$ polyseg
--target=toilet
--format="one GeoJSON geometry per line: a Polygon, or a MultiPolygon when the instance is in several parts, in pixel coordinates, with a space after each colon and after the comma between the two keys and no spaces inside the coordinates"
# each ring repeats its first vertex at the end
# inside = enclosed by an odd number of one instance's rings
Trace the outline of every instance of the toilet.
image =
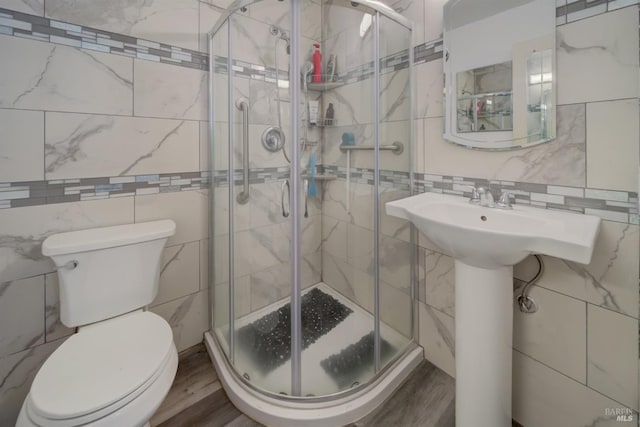
{"type": "Polygon", "coordinates": [[[52,235],[43,242],[42,252],[53,259],[58,271],[60,294],[60,316],[62,323],[69,327],[77,327],[78,331],[57,348],[45,362],[37,373],[21,409],[16,426],[67,427],[84,425],[130,427],[146,425],[169,391],[177,370],[178,358],[170,326],[163,318],[143,308],[153,301],[157,293],[162,252],[168,238],[174,234],[176,226],[171,219],[149,222],[83,230],[52,235]]]}

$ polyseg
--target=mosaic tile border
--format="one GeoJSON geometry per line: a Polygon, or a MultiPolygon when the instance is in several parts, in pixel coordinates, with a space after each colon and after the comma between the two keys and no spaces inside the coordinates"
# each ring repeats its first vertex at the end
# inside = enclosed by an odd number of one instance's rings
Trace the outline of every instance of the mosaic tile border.
{"type": "MultiPolygon", "coordinates": [[[[393,188],[405,191],[410,191],[410,173],[402,171],[380,170],[380,186],[384,188],[393,188]]],[[[369,185],[374,185],[374,170],[366,168],[350,168],[349,173],[351,182],[354,183],[369,185]]],[[[338,180],[346,180],[347,172],[346,167],[328,166],[319,166],[319,173],[336,176],[338,180]]]]}
{"type": "Polygon", "coordinates": [[[80,201],[161,193],[192,190],[206,188],[209,182],[209,172],[185,172],[183,173],[174,173],[128,176],[88,178],[4,183],[0,183],[0,208],[11,208],[80,201]]]}
{"type": "Polygon", "coordinates": [[[24,38],[101,52],[114,54],[202,70],[208,70],[208,54],[196,51],[147,40],[60,21],[0,8],[0,34],[24,38]]]}
{"type": "MultiPolygon", "coordinates": [[[[120,197],[127,197],[161,193],[194,190],[209,188],[211,172],[190,172],[151,174],[124,176],[17,182],[0,183],[0,209],[41,205],[120,197]]],[[[251,169],[250,174],[250,184],[257,184],[285,179],[289,177],[289,167],[251,169]]],[[[227,175],[225,171],[214,173],[213,180],[215,187],[227,186],[227,175]]],[[[242,171],[239,169],[234,172],[234,179],[237,185],[242,184],[242,171]]]]}
{"type": "Polygon", "coordinates": [[[443,58],[444,49],[443,44],[443,39],[439,39],[426,43],[420,44],[414,48],[414,65],[429,62],[443,58]]]}
{"type": "MultiPolygon", "coordinates": [[[[380,74],[385,74],[401,70],[409,67],[409,49],[405,49],[380,59],[380,74]]],[[[365,80],[374,76],[374,61],[368,61],[370,62],[352,68],[338,76],[338,80],[343,83],[347,84],[365,80]]]]}
{"type": "MultiPolygon", "coordinates": [[[[211,172],[184,172],[110,177],[100,177],[73,179],[0,183],[0,209],[72,202],[119,197],[128,197],[152,194],[203,189],[209,187],[211,172]]],[[[274,167],[250,169],[249,184],[257,184],[282,181],[289,178],[289,167],[274,167]]],[[[407,172],[381,171],[381,185],[388,187],[399,187],[409,190],[409,176],[407,172]]],[[[351,169],[352,182],[373,185],[373,169],[351,169]]],[[[346,179],[346,169],[341,167],[317,165],[316,173],[334,175],[339,179],[346,179]]],[[[214,188],[228,187],[227,171],[216,171],[213,175],[214,188]]],[[[234,185],[242,185],[242,170],[237,168],[234,172],[234,185]]]]}
{"type": "MultiPolygon", "coordinates": [[[[270,82],[275,84],[276,72],[278,73],[278,78],[282,81],[289,81],[289,76],[287,70],[281,70],[271,67],[234,60],[232,66],[233,71],[235,76],[257,80],[270,82]]],[[[346,85],[371,78],[374,74],[374,61],[369,62],[355,67],[343,73],[338,75],[336,82],[346,85]]],[[[409,50],[405,49],[380,60],[380,73],[384,74],[408,68],[409,64],[409,50]]],[[[227,74],[228,69],[227,58],[215,56],[214,72],[220,74],[227,74]]]]}
{"type": "MultiPolygon", "coordinates": [[[[484,186],[491,189],[497,196],[503,190],[511,192],[515,199],[515,203],[548,209],[568,211],[598,216],[604,220],[640,225],[640,217],[638,211],[638,193],[633,192],[562,186],[556,185],[462,177],[414,173],[414,195],[426,192],[434,192],[470,198],[470,187],[484,186]]],[[[380,175],[380,187],[409,191],[410,181],[408,172],[383,170],[380,175]]],[[[365,168],[350,168],[351,182],[370,185],[374,185],[374,170],[365,168]]],[[[346,168],[333,166],[321,166],[321,173],[336,175],[338,180],[346,180],[346,168]]]]}
{"type": "MultiPolygon", "coordinates": [[[[521,182],[504,181],[414,173],[414,194],[419,194],[425,192],[434,192],[465,197],[470,197],[470,186],[482,186],[490,188],[497,195],[503,190],[509,191],[514,195],[516,204],[523,204],[542,208],[569,211],[598,216],[605,220],[640,225],[640,218],[638,214],[638,194],[633,192],[593,189],[521,182]]],[[[398,171],[381,171],[380,180],[382,187],[389,187],[409,191],[409,173],[398,171]]],[[[373,185],[373,169],[351,168],[351,182],[373,185]]],[[[328,173],[336,174],[339,180],[346,180],[346,169],[341,167],[325,166],[324,171],[328,173]]]]}
{"type": "MultiPolygon", "coordinates": [[[[46,42],[106,53],[121,55],[144,60],[208,71],[208,53],[188,49],[116,33],[42,17],[2,8],[0,8],[0,35],[6,35],[46,42]]],[[[234,60],[232,66],[236,76],[258,80],[275,81],[276,71],[282,80],[289,80],[288,71],[242,61],[234,60]]],[[[408,51],[405,50],[381,59],[381,72],[385,73],[408,67],[408,51]]],[[[354,68],[340,76],[345,84],[373,76],[373,60],[371,62],[354,68]]],[[[215,72],[227,74],[227,57],[215,56],[215,72]]]]}
{"type": "MultiPolygon", "coordinates": [[[[250,169],[249,174],[249,184],[257,184],[280,181],[289,178],[289,167],[273,167],[271,168],[262,168],[250,169]]],[[[214,187],[228,187],[227,171],[220,170],[214,172],[213,179],[214,187]]],[[[243,174],[241,169],[234,169],[234,183],[237,187],[243,184],[243,174]]]]}
{"type": "Polygon", "coordinates": [[[484,186],[490,188],[495,194],[499,194],[503,189],[514,194],[516,204],[523,204],[548,209],[568,211],[598,216],[604,220],[640,225],[640,218],[638,214],[638,193],[634,192],[607,190],[531,183],[449,176],[422,174],[415,173],[414,193],[435,192],[465,197],[470,197],[470,186],[484,186]]]}
{"type": "MultiPolygon", "coordinates": [[[[196,51],[121,34],[101,30],[11,10],[0,8],[0,34],[25,38],[135,58],[208,71],[208,53],[196,51]]],[[[588,0],[568,1],[556,8],[556,24],[561,25],[640,3],[640,0],[588,0]]],[[[233,70],[237,76],[257,80],[275,82],[276,71],[283,80],[288,80],[288,71],[245,62],[233,60],[233,70]]],[[[414,46],[414,65],[424,63],[443,58],[443,40],[440,39],[414,46]]],[[[380,69],[383,74],[407,68],[409,64],[409,53],[405,50],[381,59],[380,69]]],[[[339,76],[340,80],[347,84],[373,77],[373,61],[350,69],[339,76]]],[[[227,73],[227,58],[216,56],[215,71],[221,73],[227,73]]]]}
{"type": "MultiPolygon", "coordinates": [[[[289,167],[276,168],[254,169],[250,170],[250,184],[256,184],[281,181],[289,178],[289,167]]],[[[380,178],[381,186],[386,187],[401,188],[407,191],[410,189],[409,174],[407,172],[387,170],[382,170],[380,178]]],[[[372,169],[354,168],[350,169],[351,182],[372,185],[374,184],[374,174],[372,169]]],[[[346,179],[347,170],[343,167],[316,165],[316,174],[333,176],[340,180],[346,179]]],[[[214,187],[227,187],[227,175],[226,171],[216,171],[213,177],[214,187]]],[[[239,168],[234,171],[234,179],[235,185],[242,185],[242,172],[239,168]]],[[[310,173],[309,169],[303,169],[303,177],[308,177],[310,173]]]]}
{"type": "Polygon", "coordinates": [[[635,5],[640,3],[640,0],[563,0],[558,0],[556,4],[562,4],[556,8],[556,25],[563,25],[569,23],[626,7],[635,5]]]}
{"type": "MultiPolygon", "coordinates": [[[[516,204],[595,215],[605,220],[640,225],[640,216],[638,212],[638,193],[632,192],[573,187],[555,185],[414,173],[414,193],[435,192],[463,197],[470,197],[470,186],[486,186],[496,193],[506,190],[514,195],[516,204]]],[[[42,205],[119,197],[128,197],[152,194],[203,189],[209,187],[211,176],[210,172],[184,172],[177,173],[152,174],[118,177],[107,177],[4,183],[0,183],[0,209],[42,205]]],[[[281,181],[289,177],[289,167],[254,169],[250,170],[250,184],[256,184],[281,181]]],[[[382,170],[380,174],[380,184],[382,188],[392,188],[404,191],[410,191],[410,174],[403,171],[382,170]]],[[[374,185],[374,170],[366,168],[350,168],[351,182],[368,185],[374,185]]],[[[316,170],[318,174],[333,175],[339,180],[346,180],[347,169],[343,167],[319,165],[316,170]]],[[[218,170],[213,176],[214,187],[228,187],[227,172],[218,170]]],[[[242,170],[234,170],[234,181],[236,185],[242,185],[242,170]]]]}
{"type": "MultiPolygon", "coordinates": [[[[208,71],[208,53],[201,52],[116,33],[106,31],[6,9],[0,8],[0,34],[35,40],[101,52],[202,70],[208,71]]],[[[236,76],[258,80],[275,81],[276,71],[282,80],[289,80],[288,71],[242,61],[234,59],[232,67],[236,76]]],[[[385,73],[408,67],[408,54],[406,50],[381,59],[381,72],[385,73]]],[[[368,78],[373,75],[373,62],[351,69],[341,77],[345,84],[368,78]]],[[[215,56],[215,72],[227,74],[227,57],[215,56]]]]}

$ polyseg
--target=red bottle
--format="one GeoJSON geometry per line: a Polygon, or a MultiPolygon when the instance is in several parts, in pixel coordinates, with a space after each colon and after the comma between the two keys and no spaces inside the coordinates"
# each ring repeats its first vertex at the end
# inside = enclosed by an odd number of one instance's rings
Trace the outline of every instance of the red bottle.
{"type": "Polygon", "coordinates": [[[318,83],[322,82],[322,55],[320,51],[320,44],[314,44],[315,50],[312,59],[314,68],[313,69],[313,82],[318,83]]]}

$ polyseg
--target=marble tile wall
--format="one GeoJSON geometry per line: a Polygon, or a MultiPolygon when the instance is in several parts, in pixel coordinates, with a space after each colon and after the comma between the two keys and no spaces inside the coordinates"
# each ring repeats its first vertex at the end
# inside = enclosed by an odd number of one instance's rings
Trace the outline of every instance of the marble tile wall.
{"type": "MultiPolygon", "coordinates": [[[[0,126],[3,131],[0,146],[0,207],[0,250],[0,425],[12,425],[33,378],[43,361],[74,331],[61,324],[58,314],[59,300],[57,278],[53,264],[39,251],[42,239],[57,232],[167,218],[177,221],[177,233],[168,241],[162,260],[159,293],[149,308],[169,321],[179,351],[201,342],[203,332],[209,328],[208,245],[209,176],[206,146],[207,95],[206,48],[201,53],[199,28],[208,31],[218,17],[221,9],[198,0],[97,2],[89,6],[77,1],[26,1],[0,0],[0,50],[8,60],[0,63],[0,126]]],[[[263,169],[252,173],[253,182],[265,182],[263,169]]]]}
{"type": "MultiPolygon", "coordinates": [[[[322,265],[323,281],[347,297],[352,299],[369,311],[373,311],[373,292],[375,268],[373,248],[374,242],[372,205],[374,204],[372,184],[351,183],[348,203],[344,180],[328,181],[324,186],[322,221],[322,265]]],[[[396,221],[383,215],[381,224],[380,249],[380,280],[386,296],[381,295],[381,306],[382,320],[406,336],[411,335],[411,322],[407,316],[410,312],[411,294],[410,290],[411,276],[410,266],[412,246],[408,238],[408,227],[405,222],[396,221]]],[[[382,189],[380,199],[380,207],[386,201],[409,196],[409,191],[391,187],[382,189]]]]}
{"type": "MultiPolygon", "coordinates": [[[[282,181],[273,181],[268,183],[252,185],[250,201],[240,210],[236,209],[234,262],[235,260],[236,299],[242,301],[247,311],[236,313],[242,315],[285,298],[290,294],[290,247],[291,235],[289,219],[283,216],[280,200],[282,181]],[[246,286],[237,286],[245,282],[246,286]]],[[[321,204],[319,198],[308,199],[307,209],[309,217],[303,217],[301,223],[301,275],[303,288],[318,283],[321,279],[321,204]]],[[[220,285],[226,282],[227,274],[224,267],[216,276],[216,283],[220,285]]],[[[221,235],[218,243],[224,247],[227,236],[221,235]]]]}
{"type": "Polygon", "coordinates": [[[83,49],[159,62],[174,64],[197,69],[206,69],[207,61],[207,55],[196,50],[191,50],[177,46],[158,42],[152,39],[140,38],[85,25],[74,24],[73,21],[60,20],[56,17],[35,15],[28,13],[23,13],[15,9],[11,9],[11,4],[5,4],[0,13],[2,18],[1,33],[17,37],[48,42],[58,45],[64,45],[83,49]]]}
{"type": "MultiPolygon", "coordinates": [[[[290,29],[288,2],[265,1],[250,6],[234,18],[230,30],[233,46],[232,57],[238,64],[247,63],[250,74],[242,74],[236,65],[233,70],[239,78],[234,78],[234,98],[245,97],[249,103],[249,161],[251,170],[274,171],[262,183],[251,179],[250,196],[246,205],[233,204],[234,269],[235,309],[236,316],[241,316],[287,297],[290,292],[290,232],[289,219],[283,216],[281,201],[282,187],[289,174],[289,164],[281,152],[271,153],[264,149],[261,142],[261,135],[270,127],[281,125],[285,135],[287,153],[291,152],[290,122],[290,98],[287,87],[289,77],[286,44],[270,34],[269,25],[276,25],[285,31],[290,29]]],[[[229,268],[228,264],[229,246],[228,204],[229,188],[215,188],[214,215],[221,220],[216,222],[214,317],[217,324],[224,326],[228,321],[229,268]]],[[[321,207],[319,198],[310,198],[307,203],[308,215],[302,219],[302,276],[303,288],[321,281],[321,207]]],[[[320,3],[307,0],[301,2],[302,32],[301,52],[307,53],[314,42],[318,42],[320,35],[320,3]]],[[[216,117],[218,136],[224,140],[228,137],[228,121],[233,121],[233,162],[236,184],[241,183],[239,172],[242,165],[242,141],[241,114],[234,108],[233,117],[223,116],[216,117]]],[[[311,128],[302,133],[310,142],[302,157],[302,167],[307,167],[311,153],[316,152],[316,164],[322,164],[321,153],[316,147],[322,130],[311,128]]],[[[228,163],[228,147],[224,144],[216,145],[214,175],[224,174],[231,167],[228,163]]],[[[228,83],[225,67],[214,74],[214,86],[223,92],[228,83]]],[[[228,99],[224,96],[215,99],[214,111],[226,111],[228,99]]],[[[213,43],[224,44],[224,35],[213,43]]],[[[317,93],[310,92],[309,96],[317,98],[317,93]]],[[[233,197],[241,190],[238,186],[233,197]]]]}
{"type": "MultiPolygon", "coordinates": [[[[640,237],[637,212],[639,142],[638,95],[638,2],[558,2],[557,20],[558,137],[555,141],[526,150],[507,152],[481,152],[452,145],[442,140],[442,58],[416,64],[414,68],[417,91],[414,123],[416,131],[416,191],[435,191],[456,194],[463,182],[481,183],[499,189],[513,182],[521,202],[553,209],[568,209],[600,216],[603,222],[592,261],[586,266],[544,256],[545,272],[530,292],[540,308],[536,314],[524,314],[514,308],[513,417],[524,426],[544,426],[615,425],[615,409],[631,412],[636,420],[638,407],[638,327],[639,309],[638,286],[640,237]]],[[[419,241],[419,338],[427,358],[450,374],[455,375],[454,324],[455,320],[453,260],[421,235],[419,241]]],[[[431,10],[426,26],[437,29],[425,41],[441,37],[441,0],[425,0],[425,10],[431,10]]],[[[515,291],[536,272],[536,260],[528,259],[515,268],[515,291]]]]}
{"type": "MultiPolygon", "coordinates": [[[[355,151],[348,155],[340,150],[343,133],[350,132],[354,134],[356,145],[373,145],[374,126],[373,29],[362,32],[363,9],[353,8],[349,3],[328,1],[323,4],[323,51],[325,55],[336,54],[343,86],[323,93],[323,105],[333,104],[337,125],[323,128],[322,150],[323,172],[338,178],[323,184],[322,223],[322,270],[324,282],[369,311],[373,310],[375,262],[374,257],[374,189],[373,152],[355,151]],[[349,174],[350,184],[348,191],[345,178],[349,174]],[[350,76],[360,74],[354,81],[350,76]]],[[[409,47],[423,42],[422,31],[418,30],[419,37],[409,40],[407,30],[385,18],[381,23],[382,42],[380,56],[387,59],[381,60],[380,101],[380,137],[384,145],[400,140],[406,149],[400,154],[386,152],[381,155],[380,167],[386,171],[380,176],[381,190],[380,198],[381,226],[383,233],[380,238],[381,317],[383,322],[407,336],[411,336],[411,291],[411,245],[408,238],[408,224],[389,218],[384,212],[384,202],[409,195],[409,177],[411,116],[409,99],[410,71],[407,67],[409,47]]],[[[396,1],[388,4],[398,11],[413,16],[423,14],[422,1],[396,1]]]]}

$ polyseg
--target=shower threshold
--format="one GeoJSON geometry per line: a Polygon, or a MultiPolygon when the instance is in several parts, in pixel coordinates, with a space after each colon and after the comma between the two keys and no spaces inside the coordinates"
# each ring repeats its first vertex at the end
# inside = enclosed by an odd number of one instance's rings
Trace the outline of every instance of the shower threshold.
{"type": "MultiPolygon", "coordinates": [[[[264,424],[299,425],[310,415],[299,408],[322,408],[323,415],[317,413],[318,418],[313,417],[304,425],[331,425],[334,418],[339,426],[354,421],[370,412],[394,390],[423,358],[421,349],[410,343],[409,339],[384,323],[380,322],[381,344],[381,360],[383,364],[404,351],[404,356],[395,361],[380,377],[373,381],[374,371],[372,352],[374,317],[367,311],[322,282],[303,290],[303,297],[311,292],[320,293],[327,296],[324,300],[324,304],[337,304],[345,307],[349,313],[344,318],[314,339],[302,352],[302,396],[330,397],[305,404],[303,400],[292,402],[292,412],[287,416],[282,407],[287,403],[259,390],[265,390],[273,394],[288,395],[291,385],[291,363],[286,352],[282,358],[287,359],[265,369],[265,364],[238,341],[234,360],[237,372],[244,377],[244,382],[230,371],[231,367],[221,351],[228,352],[226,339],[228,328],[215,329],[216,341],[209,333],[205,333],[205,342],[227,393],[237,407],[264,424]],[[352,388],[359,389],[352,394],[340,394],[332,401],[330,396],[352,388]],[[270,401],[276,404],[274,412],[268,411],[270,401]],[[367,387],[359,387],[371,381],[367,387]]],[[[276,313],[286,312],[289,297],[235,320],[236,331],[252,325],[262,325],[276,313]]]]}

